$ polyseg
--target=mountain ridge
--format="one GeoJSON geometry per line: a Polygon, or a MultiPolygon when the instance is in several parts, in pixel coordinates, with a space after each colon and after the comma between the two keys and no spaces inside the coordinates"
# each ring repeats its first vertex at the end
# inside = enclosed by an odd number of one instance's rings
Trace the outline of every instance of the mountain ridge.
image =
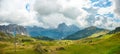
{"type": "Polygon", "coordinates": [[[27,29],[30,35],[35,37],[36,35],[36,37],[39,36],[44,36],[55,39],[62,39],[69,35],[70,35],[80,30],[81,29],[74,25],[69,25],[69,26],[64,23],[60,23],[62,24],[59,24],[57,28],[47,29],[40,27],[35,27],[37,26],[32,27],[28,27],[27,29]]]}
{"type": "Polygon", "coordinates": [[[113,34],[119,32],[120,32],[120,27],[116,27],[116,28],[108,33],[109,34],[113,34]]]}
{"type": "Polygon", "coordinates": [[[25,27],[20,25],[14,24],[10,24],[8,25],[0,25],[0,32],[8,33],[13,34],[15,31],[16,34],[27,35],[28,35],[28,33],[25,27]]]}
{"type": "Polygon", "coordinates": [[[96,33],[108,31],[105,33],[109,32],[109,30],[100,28],[94,27],[96,26],[90,26],[92,27],[88,27],[73,34],[65,38],[65,39],[70,40],[75,40],[79,39],[90,36],[96,33]]]}

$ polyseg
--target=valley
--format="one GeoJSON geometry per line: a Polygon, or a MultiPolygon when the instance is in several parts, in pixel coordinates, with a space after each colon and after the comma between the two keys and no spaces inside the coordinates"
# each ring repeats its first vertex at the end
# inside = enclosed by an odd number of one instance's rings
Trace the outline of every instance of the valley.
{"type": "Polygon", "coordinates": [[[0,54],[120,54],[120,32],[118,31],[110,34],[108,34],[110,33],[99,36],[94,36],[94,35],[86,37],[81,39],[73,40],[47,40],[47,38],[43,40],[34,38],[29,36],[20,35],[16,35],[16,51],[15,53],[14,39],[15,37],[11,35],[7,36],[6,34],[1,32],[0,35],[0,37],[5,37],[1,39],[0,40],[0,54]]]}

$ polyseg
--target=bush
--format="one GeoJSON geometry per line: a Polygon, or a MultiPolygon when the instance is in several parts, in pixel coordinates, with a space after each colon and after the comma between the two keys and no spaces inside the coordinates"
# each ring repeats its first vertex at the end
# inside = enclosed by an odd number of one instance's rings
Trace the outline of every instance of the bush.
{"type": "Polygon", "coordinates": [[[25,42],[32,42],[34,40],[29,39],[25,38],[27,39],[23,39],[20,41],[25,42]]]}
{"type": "Polygon", "coordinates": [[[41,44],[37,44],[34,46],[34,50],[40,53],[40,54],[44,54],[45,52],[45,50],[43,49],[41,44]]]}
{"type": "Polygon", "coordinates": [[[60,47],[56,48],[56,50],[65,50],[65,48],[63,47],[60,47]]]}

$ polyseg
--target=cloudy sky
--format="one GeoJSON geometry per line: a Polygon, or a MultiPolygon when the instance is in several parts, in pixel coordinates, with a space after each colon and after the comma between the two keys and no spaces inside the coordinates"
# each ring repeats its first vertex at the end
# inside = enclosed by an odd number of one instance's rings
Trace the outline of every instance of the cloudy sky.
{"type": "Polygon", "coordinates": [[[67,25],[71,25],[73,24],[80,27],[80,28],[84,28],[90,26],[96,26],[102,28],[110,29],[114,29],[116,27],[120,26],[120,9],[119,4],[120,6],[120,0],[0,0],[0,25],[7,24],[17,24],[27,26],[38,26],[46,28],[55,28],[61,23],[66,23],[67,25]]]}

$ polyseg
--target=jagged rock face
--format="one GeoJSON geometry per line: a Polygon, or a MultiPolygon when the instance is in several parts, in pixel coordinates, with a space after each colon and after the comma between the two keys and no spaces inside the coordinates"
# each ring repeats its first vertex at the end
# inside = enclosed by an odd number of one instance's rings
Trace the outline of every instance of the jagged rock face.
{"type": "Polygon", "coordinates": [[[26,28],[25,28],[22,26],[14,24],[10,24],[8,25],[0,25],[0,31],[5,33],[9,33],[13,34],[11,33],[16,32],[16,34],[27,35],[28,35],[26,28]]]}

